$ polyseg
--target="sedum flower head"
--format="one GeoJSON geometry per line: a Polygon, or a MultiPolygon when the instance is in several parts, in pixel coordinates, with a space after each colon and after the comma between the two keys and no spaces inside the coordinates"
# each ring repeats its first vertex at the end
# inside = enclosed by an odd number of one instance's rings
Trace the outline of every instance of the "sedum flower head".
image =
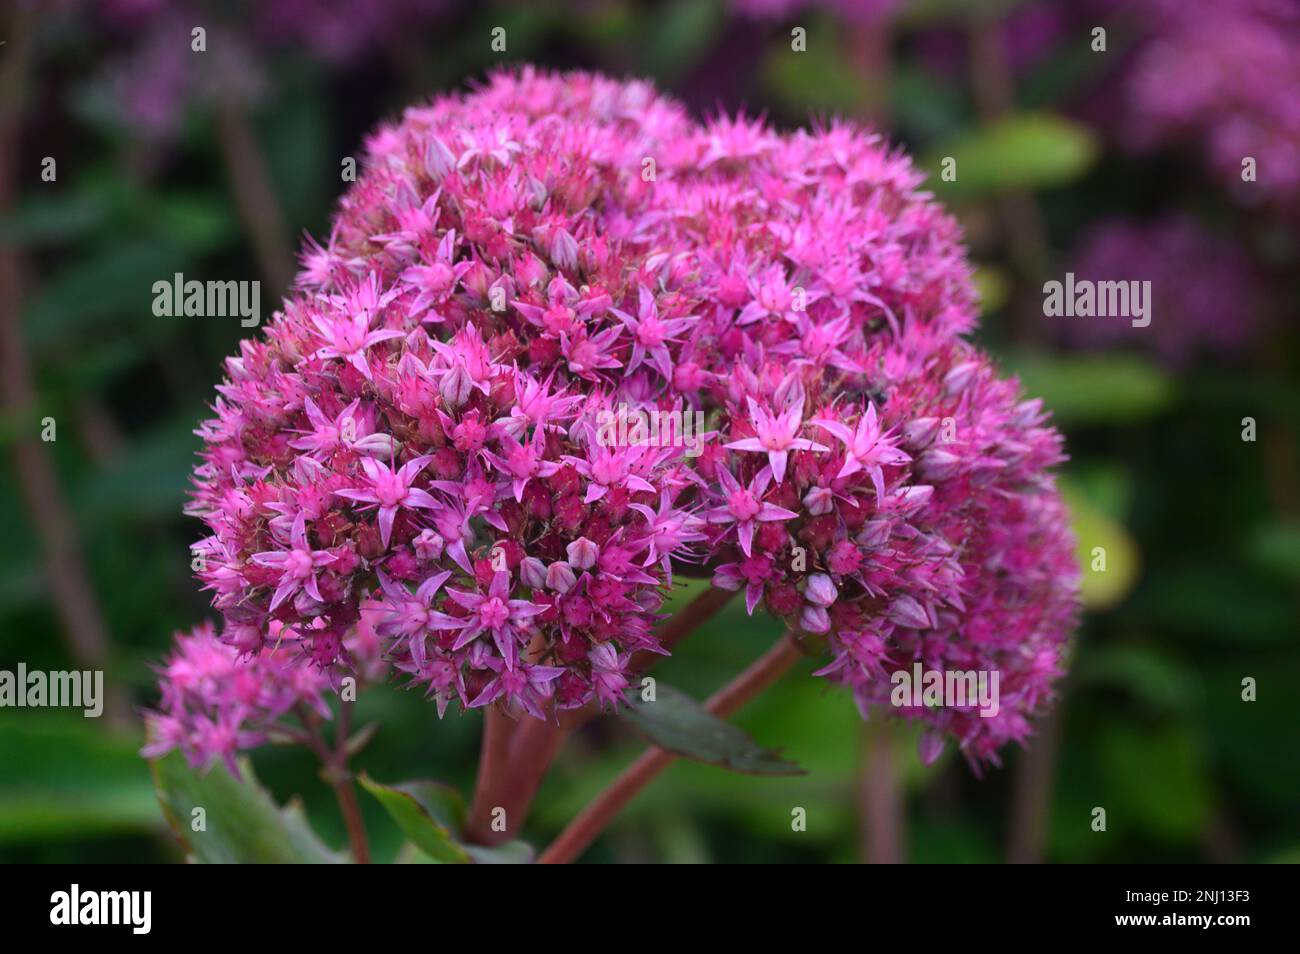
{"type": "Polygon", "coordinates": [[[923,177],[876,136],[844,122],[784,135],[745,115],[697,123],[646,83],[528,70],[497,74],[482,88],[413,109],[369,138],[363,175],[342,200],[327,241],[307,243],[297,289],[265,330],[230,359],[204,437],[191,509],[206,525],[199,576],[247,654],[285,637],[317,666],[338,673],[358,666],[348,640],[372,630],[388,663],[444,707],[507,703],[541,718],[562,708],[619,703],[639,651],[662,652],[655,627],[673,572],[701,562],[716,586],[744,591],[747,609],[774,613],[829,656],[821,674],[850,688],[862,706],[888,703],[889,671],[911,667],[1001,670],[999,716],[983,719],[971,708],[906,710],[981,760],[1026,732],[1057,675],[1077,604],[1072,542],[1049,469],[1061,459],[1060,437],[965,338],[977,313],[957,225],[919,189],[923,177]],[[619,415],[654,412],[660,420],[708,422],[691,440],[632,440],[607,424],[619,415]]]}

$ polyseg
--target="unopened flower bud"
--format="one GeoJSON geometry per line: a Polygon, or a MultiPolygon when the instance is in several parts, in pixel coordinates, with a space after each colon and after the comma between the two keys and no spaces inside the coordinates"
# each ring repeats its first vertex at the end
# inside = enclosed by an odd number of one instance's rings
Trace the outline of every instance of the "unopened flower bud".
{"type": "Polygon", "coordinates": [[[838,597],[838,591],[834,582],[828,574],[816,573],[808,577],[804,596],[810,603],[820,607],[830,607],[838,597]]]}
{"type": "Polygon", "coordinates": [[[819,606],[805,605],[801,612],[800,619],[800,626],[806,633],[827,633],[830,628],[830,617],[825,608],[819,606]]]}
{"type": "Polygon", "coordinates": [[[595,565],[599,556],[599,547],[586,537],[581,537],[568,545],[566,549],[569,564],[576,569],[582,570],[589,569],[595,565]]]}
{"type": "Polygon", "coordinates": [[[545,578],[546,587],[561,594],[567,593],[576,583],[576,576],[571,566],[567,563],[560,561],[556,561],[547,568],[545,578]]]}
{"type": "Polygon", "coordinates": [[[547,571],[544,562],[536,557],[528,556],[523,559],[520,564],[520,577],[523,583],[533,589],[539,589],[547,584],[547,571]]]}
{"type": "Polygon", "coordinates": [[[463,365],[458,364],[455,368],[443,375],[440,385],[440,394],[450,407],[459,407],[466,402],[472,389],[473,382],[468,372],[463,365]]]}

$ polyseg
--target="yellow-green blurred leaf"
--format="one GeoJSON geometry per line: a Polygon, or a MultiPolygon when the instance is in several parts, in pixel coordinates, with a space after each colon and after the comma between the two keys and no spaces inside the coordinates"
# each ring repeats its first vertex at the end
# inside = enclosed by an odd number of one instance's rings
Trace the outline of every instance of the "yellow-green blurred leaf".
{"type": "Polygon", "coordinates": [[[1077,552],[1081,570],[1081,589],[1085,605],[1092,610],[1105,610],[1117,605],[1132,591],[1140,574],[1140,552],[1137,544],[1122,524],[1102,511],[1076,487],[1065,481],[1061,481],[1062,494],[1071,511],[1072,523],[1077,539],[1077,552]]]}
{"type": "Polygon", "coordinates": [[[962,198],[1012,190],[1032,190],[1063,185],[1076,180],[1089,170],[1100,150],[1092,134],[1086,127],[1051,113],[1041,112],[1010,116],[991,125],[967,132],[935,149],[920,165],[930,176],[927,185],[943,197],[962,198]],[[944,157],[952,157],[956,162],[954,180],[945,182],[939,175],[944,157]]]}
{"type": "Polygon", "coordinates": [[[1064,424],[1084,423],[1093,424],[1137,421],[1149,418],[1167,409],[1176,397],[1175,383],[1169,375],[1139,357],[1113,355],[1048,357],[1044,355],[1010,356],[1005,362],[1009,370],[1016,372],[1029,395],[1041,398],[1058,422],[1064,424]]]}

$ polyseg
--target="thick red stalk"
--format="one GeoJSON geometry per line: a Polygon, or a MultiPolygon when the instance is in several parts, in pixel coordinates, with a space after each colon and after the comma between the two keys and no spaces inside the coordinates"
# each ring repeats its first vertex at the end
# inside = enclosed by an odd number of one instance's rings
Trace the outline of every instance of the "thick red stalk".
{"type": "MultiPolygon", "coordinates": [[[[539,858],[539,864],[561,864],[573,862],[637,794],[666,768],[677,756],[654,746],[647,750],[573,820],[539,858]]],[[[770,686],[803,655],[794,635],[787,632],[775,645],[730,683],[710,698],[706,705],[709,712],[724,719],[770,686]]]]}
{"type": "Polygon", "coordinates": [[[515,722],[499,703],[487,707],[484,714],[483,738],[475,790],[465,827],[465,835],[470,841],[480,844],[495,844],[509,837],[511,827],[518,829],[518,822],[510,815],[510,806],[506,804],[511,763],[511,741],[516,729],[515,722]],[[506,825],[503,830],[492,830],[493,814],[498,809],[504,809],[506,825]]]}
{"type": "MultiPolygon", "coordinates": [[[[562,713],[554,720],[522,719],[511,740],[507,769],[493,793],[495,803],[506,809],[509,826],[518,832],[554,757],[570,734],[596,716],[599,712],[594,705],[583,709],[562,713]]],[[[667,621],[659,635],[661,646],[670,650],[719,612],[734,596],[733,592],[711,587],[700,594],[667,621]]],[[[643,652],[634,656],[630,669],[635,672],[645,672],[663,657],[655,653],[643,652]]],[[[505,840],[506,833],[480,830],[476,827],[475,834],[490,844],[505,840]]]]}

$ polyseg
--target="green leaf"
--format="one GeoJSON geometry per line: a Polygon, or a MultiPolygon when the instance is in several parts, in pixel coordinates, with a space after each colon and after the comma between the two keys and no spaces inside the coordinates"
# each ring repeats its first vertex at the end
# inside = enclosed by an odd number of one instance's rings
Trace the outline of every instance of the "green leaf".
{"type": "Polygon", "coordinates": [[[890,77],[890,91],[896,134],[905,141],[935,142],[949,138],[966,123],[965,93],[960,85],[943,79],[919,66],[900,63],[894,68],[890,77]]]}
{"type": "Polygon", "coordinates": [[[119,517],[169,519],[179,512],[185,501],[185,489],[200,441],[193,433],[192,419],[177,414],[134,439],[130,454],[123,454],[102,471],[86,473],[76,487],[75,499],[78,512],[88,524],[98,527],[103,521],[119,517]]]}
{"type": "Polygon", "coordinates": [[[1253,564],[1282,581],[1300,582],[1300,522],[1276,522],[1257,528],[1247,542],[1247,552],[1253,564]]]}
{"type": "Polygon", "coordinates": [[[995,312],[1009,300],[1013,282],[1006,269],[993,265],[981,265],[976,268],[973,279],[980,302],[981,312],[986,315],[995,312]]]}
{"type": "Polygon", "coordinates": [[[1174,842],[1194,837],[1202,831],[1214,799],[1205,752],[1199,738],[1187,727],[1175,724],[1144,728],[1131,724],[1107,723],[1097,732],[1099,781],[1104,787],[1098,804],[1115,806],[1108,811],[1108,824],[1121,832],[1174,842]]]}
{"type": "Polygon", "coordinates": [[[1141,562],[1139,546],[1124,525],[1101,510],[1073,484],[1063,479],[1060,483],[1062,495],[1071,511],[1071,521],[1077,543],[1077,555],[1081,571],[1081,591],[1086,606],[1092,610],[1108,609],[1120,603],[1131,593],[1140,576],[1141,562]]]}
{"type": "Polygon", "coordinates": [[[464,806],[459,794],[452,789],[437,782],[423,780],[392,785],[379,784],[364,773],[359,777],[360,784],[377,799],[405,834],[418,848],[437,862],[459,864],[470,863],[473,859],[468,850],[459,843],[457,835],[464,817],[464,806]]]}
{"type": "Polygon", "coordinates": [[[646,61],[651,71],[657,76],[670,77],[679,75],[698,61],[714,43],[726,21],[726,13],[722,4],[714,0],[675,0],[656,12],[656,29],[645,33],[642,40],[646,61]]]}
{"type": "Polygon", "coordinates": [[[740,729],[715,717],[696,701],[674,687],[658,684],[655,702],[643,702],[635,696],[630,707],[621,714],[653,743],[679,756],[724,767],[736,772],[761,775],[797,775],[805,773],[797,764],[783,759],[774,751],[762,747],[740,729]]]}
{"type": "Polygon", "coordinates": [[[256,781],[247,758],[238,763],[243,781],[234,777],[220,762],[203,775],[193,772],[177,752],[153,762],[155,782],[163,811],[171,827],[197,863],[340,863],[348,860],[346,854],[330,850],[312,830],[298,802],[281,809],[256,781]],[[204,809],[205,830],[192,831],[195,808],[204,809]]]}
{"type": "Polygon", "coordinates": [[[1063,185],[1079,179],[1092,165],[1100,149],[1089,129],[1054,114],[1042,112],[1016,115],[962,135],[938,148],[921,164],[921,168],[930,172],[929,186],[945,197],[972,197],[1009,190],[1033,190],[1063,185]],[[945,156],[957,160],[954,181],[945,181],[939,176],[945,156]]]}
{"type": "Polygon", "coordinates": [[[107,729],[103,720],[83,718],[80,712],[5,709],[0,715],[0,763],[6,779],[0,787],[0,845],[139,833],[162,829],[147,763],[139,757],[140,736],[107,729]]]}
{"type": "Polygon", "coordinates": [[[791,55],[788,34],[768,51],[761,68],[761,79],[768,93],[794,112],[823,111],[851,114],[857,114],[866,106],[873,91],[865,88],[861,78],[844,53],[832,27],[823,22],[816,22],[809,28],[808,47],[818,52],[791,55]]]}
{"type": "Polygon", "coordinates": [[[1134,594],[1128,609],[1155,631],[1173,631],[1184,637],[1238,647],[1294,644],[1295,608],[1290,595],[1259,574],[1231,575],[1221,566],[1167,555],[1160,573],[1153,573],[1139,592],[1134,594]]]}
{"type": "MultiPolygon", "coordinates": [[[[512,840],[501,845],[492,847],[471,845],[462,846],[476,864],[529,864],[534,861],[536,853],[532,846],[520,840],[512,840]]],[[[406,842],[399,851],[394,860],[395,864],[438,864],[443,863],[422,850],[414,842],[406,842]]]]}
{"type": "Polygon", "coordinates": [[[184,272],[193,259],[179,244],[161,239],[125,239],[76,259],[55,272],[27,306],[25,320],[29,341],[34,349],[66,347],[81,333],[125,317],[130,318],[132,328],[144,328],[146,321],[154,322],[148,328],[164,329],[169,320],[152,316],[153,284],[159,280],[170,279],[175,272],[184,272]]]}
{"type": "Polygon", "coordinates": [[[403,844],[394,859],[394,864],[438,864],[438,862],[422,851],[413,843],[408,841],[403,844]]]}
{"type": "Polygon", "coordinates": [[[1176,396],[1175,383],[1170,376],[1141,358],[1116,355],[1049,357],[1038,354],[1007,357],[1006,366],[1018,375],[1025,389],[1031,396],[1040,397],[1060,424],[1105,424],[1136,421],[1153,417],[1168,408],[1176,396]]]}
{"type": "Polygon", "coordinates": [[[103,221],[105,210],[103,204],[97,201],[98,197],[75,191],[25,198],[0,225],[0,242],[31,247],[70,241],[90,231],[103,221]]]}
{"type": "MultiPolygon", "coordinates": [[[[166,236],[167,241],[174,243],[194,254],[209,253],[234,237],[236,224],[228,204],[200,193],[173,193],[157,197],[147,205],[149,234],[155,236],[166,236]]],[[[164,274],[158,278],[170,278],[164,274]]]]}

